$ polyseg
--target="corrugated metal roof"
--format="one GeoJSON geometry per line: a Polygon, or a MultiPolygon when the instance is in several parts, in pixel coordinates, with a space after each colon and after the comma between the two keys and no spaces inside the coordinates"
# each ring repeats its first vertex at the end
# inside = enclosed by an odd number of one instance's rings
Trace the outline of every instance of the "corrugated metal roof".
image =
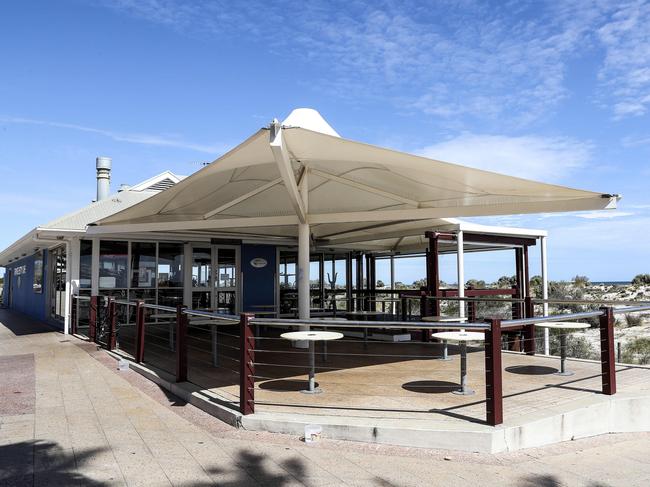
{"type": "Polygon", "coordinates": [[[84,230],[88,224],[116,213],[130,207],[147,199],[157,193],[153,192],[129,191],[127,190],[114,194],[105,199],[91,204],[41,226],[41,228],[54,229],[77,230],[84,230]]]}

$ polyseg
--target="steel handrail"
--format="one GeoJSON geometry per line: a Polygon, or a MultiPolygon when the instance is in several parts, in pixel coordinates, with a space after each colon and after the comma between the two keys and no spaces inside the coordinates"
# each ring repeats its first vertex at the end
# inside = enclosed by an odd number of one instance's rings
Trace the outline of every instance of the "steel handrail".
{"type": "MultiPolygon", "coordinates": [[[[508,303],[515,302],[523,302],[526,300],[522,298],[502,298],[494,297],[496,298],[474,297],[461,297],[427,296],[421,296],[427,299],[431,299],[447,301],[465,301],[488,302],[504,302],[508,303]]],[[[419,296],[408,297],[411,298],[415,298],[419,299],[419,296]]]]}
{"type": "Polygon", "coordinates": [[[540,323],[576,320],[602,316],[605,313],[602,311],[594,311],[590,312],[585,312],[556,315],[542,316],[538,317],[504,320],[501,323],[502,328],[509,328],[518,326],[535,324],[540,323]]]}
{"type": "Polygon", "coordinates": [[[198,310],[191,310],[193,309],[184,308],[181,313],[194,316],[208,317],[206,318],[218,319],[226,321],[240,322],[240,317],[235,315],[221,314],[214,312],[198,310]]]}
{"type": "Polygon", "coordinates": [[[176,313],[177,309],[174,307],[167,306],[161,305],[156,305],[148,303],[143,303],[142,305],[144,308],[153,309],[161,311],[165,311],[173,313],[176,313]]]}
{"type": "Polygon", "coordinates": [[[646,305],[650,305],[650,302],[646,301],[628,301],[606,300],[577,300],[555,299],[549,299],[533,298],[532,301],[537,304],[577,304],[584,305],[597,304],[602,306],[607,305],[616,306],[614,305],[634,306],[639,305],[643,306],[646,305]]]}
{"type": "Polygon", "coordinates": [[[452,322],[424,322],[382,321],[326,320],[297,319],[281,320],[273,318],[251,318],[251,324],[260,324],[270,326],[283,326],[308,325],[317,327],[362,328],[406,329],[456,329],[479,330],[490,330],[490,324],[483,322],[474,323],[452,322]]]}

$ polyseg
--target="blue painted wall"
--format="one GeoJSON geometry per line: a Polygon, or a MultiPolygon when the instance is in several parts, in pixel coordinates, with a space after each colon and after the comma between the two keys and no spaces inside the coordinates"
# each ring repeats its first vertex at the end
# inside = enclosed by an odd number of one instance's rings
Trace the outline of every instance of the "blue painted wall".
{"type": "MultiPolygon", "coordinates": [[[[37,319],[45,321],[48,317],[47,309],[48,283],[48,255],[45,251],[43,254],[43,283],[42,292],[38,293],[34,292],[33,288],[34,268],[35,255],[28,256],[7,266],[6,270],[11,270],[12,292],[12,308],[18,311],[37,319]],[[15,268],[23,265],[26,265],[26,272],[20,276],[15,276],[15,268]]],[[[9,296],[8,283],[4,291],[3,299],[8,299],[9,296]]],[[[4,301],[8,305],[9,301],[4,301]]]]}
{"type": "Polygon", "coordinates": [[[2,301],[2,305],[4,306],[8,306],[8,290],[9,286],[8,273],[6,272],[8,268],[5,268],[5,273],[3,286],[2,301]]]}
{"type": "Polygon", "coordinates": [[[260,245],[242,244],[241,249],[241,266],[243,275],[242,304],[242,310],[254,312],[253,306],[266,305],[273,305],[275,301],[275,275],[277,266],[276,257],[276,246],[260,245]],[[263,258],[268,262],[267,266],[262,268],[255,268],[250,264],[251,260],[256,258],[263,258]]]}

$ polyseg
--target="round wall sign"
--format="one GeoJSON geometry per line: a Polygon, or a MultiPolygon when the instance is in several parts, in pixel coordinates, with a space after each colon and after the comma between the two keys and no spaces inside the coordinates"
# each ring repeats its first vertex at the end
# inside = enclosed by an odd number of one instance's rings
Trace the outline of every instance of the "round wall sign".
{"type": "Polygon", "coordinates": [[[263,258],[255,258],[250,261],[250,265],[255,268],[263,268],[267,266],[268,264],[267,260],[263,258]]]}

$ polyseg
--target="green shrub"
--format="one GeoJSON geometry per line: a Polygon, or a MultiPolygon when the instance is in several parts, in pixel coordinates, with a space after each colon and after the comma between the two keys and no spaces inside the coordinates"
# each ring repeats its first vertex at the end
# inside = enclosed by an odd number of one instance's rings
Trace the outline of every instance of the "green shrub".
{"type": "Polygon", "coordinates": [[[650,274],[638,274],[633,278],[632,283],[632,284],[637,285],[650,285],[650,274]]]}
{"type": "Polygon", "coordinates": [[[641,315],[635,315],[630,313],[626,313],[624,316],[626,325],[629,327],[635,326],[639,326],[643,324],[643,316],[641,315]]]}
{"type": "Polygon", "coordinates": [[[622,361],[625,363],[636,363],[644,365],[650,363],[650,338],[644,337],[636,338],[625,345],[622,355],[622,361]]]}
{"type": "MultiPolygon", "coordinates": [[[[567,357],[572,358],[589,359],[594,360],[599,358],[599,353],[585,336],[571,334],[566,336],[567,357]]],[[[549,347],[551,355],[560,355],[560,334],[567,332],[563,330],[552,330],[550,337],[549,347]]]]}

